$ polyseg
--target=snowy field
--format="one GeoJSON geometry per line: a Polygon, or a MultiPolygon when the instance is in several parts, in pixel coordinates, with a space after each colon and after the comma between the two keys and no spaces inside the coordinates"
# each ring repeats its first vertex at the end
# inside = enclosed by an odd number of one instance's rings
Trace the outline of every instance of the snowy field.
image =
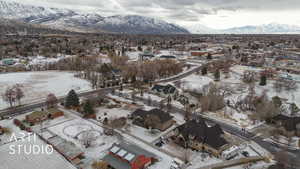
{"type": "Polygon", "coordinates": [[[181,80],[181,88],[184,90],[188,91],[192,91],[201,92],[202,88],[212,82],[214,81],[211,78],[204,76],[193,74],[181,80]]]}
{"type": "MultiPolygon", "coordinates": [[[[296,91],[286,92],[284,91],[279,93],[274,90],[273,86],[274,80],[267,80],[267,85],[265,86],[260,86],[258,81],[256,84],[256,92],[259,94],[263,92],[264,91],[266,91],[269,97],[271,98],[275,96],[279,96],[279,97],[287,99],[289,103],[290,102],[293,103],[293,102],[297,104],[298,107],[300,107],[300,86],[298,82],[298,88],[296,91]]],[[[244,71],[249,70],[253,71],[258,72],[262,71],[264,69],[252,67],[237,65],[230,69],[234,72],[230,75],[232,75],[229,79],[225,79],[226,82],[230,83],[242,83],[240,79],[241,79],[241,75],[242,75],[244,71]]],[[[294,79],[299,79],[299,75],[290,74],[293,78],[294,79]]]]}
{"type": "Polygon", "coordinates": [[[104,129],[100,127],[89,121],[80,119],[79,118],[48,128],[48,130],[69,141],[72,142],[85,153],[85,156],[89,159],[91,159],[96,160],[100,158],[113,143],[118,142],[117,138],[115,137],[108,136],[104,135],[103,130],[104,129]],[[93,133],[94,133],[96,139],[93,141],[91,147],[87,148],[86,149],[82,142],[78,139],[75,139],[74,136],[78,136],[85,131],[89,131],[93,133]]]}
{"type": "Polygon", "coordinates": [[[236,65],[232,67],[231,70],[231,71],[241,74],[245,73],[243,72],[249,70],[252,71],[259,72],[264,70],[265,69],[256,67],[244,66],[240,65],[236,65]]]}
{"type": "MultiPolygon", "coordinates": [[[[11,150],[10,151],[10,146],[15,145],[15,147],[19,146],[20,145],[26,146],[27,152],[28,152],[29,147],[33,145],[38,145],[39,147],[46,146],[46,143],[45,143],[37,137],[35,141],[32,135],[29,140],[12,142],[12,143],[0,146],[0,159],[1,169],[20,169],[20,167],[23,169],[75,169],[75,167],[73,166],[66,160],[60,154],[54,150],[55,151],[51,154],[42,154],[34,155],[32,154],[26,155],[24,151],[23,151],[19,154],[10,154],[11,150]]],[[[25,148],[23,147],[22,146],[22,150],[25,148]]]]}
{"type": "MultiPolygon", "coordinates": [[[[30,72],[14,73],[0,74],[0,93],[1,95],[5,92],[6,88],[17,84],[21,85],[24,92],[25,96],[22,101],[22,103],[29,103],[35,101],[39,101],[45,98],[49,93],[53,93],[57,96],[65,96],[72,88],[78,92],[86,91],[87,90],[91,90],[90,84],[86,81],[73,76],[74,74],[70,72],[48,71],[44,71],[42,72],[30,72]]],[[[3,101],[1,96],[0,101],[0,109],[6,109],[9,105],[3,101]]]]}
{"type": "Polygon", "coordinates": [[[109,119],[114,119],[124,117],[126,117],[131,114],[134,110],[130,110],[130,108],[120,107],[122,108],[111,108],[111,109],[103,107],[99,107],[95,109],[97,110],[96,111],[97,119],[104,119],[106,117],[109,119]]]}
{"type": "MultiPolygon", "coordinates": [[[[171,55],[177,57],[179,59],[187,59],[187,58],[189,54],[188,52],[175,51],[169,50],[160,50],[156,55],[155,53],[155,57],[158,58],[163,55],[171,55]]],[[[126,54],[129,58],[129,60],[133,61],[137,61],[139,59],[139,55],[144,53],[140,51],[134,51],[132,52],[126,52],[126,54]]]]}
{"type": "Polygon", "coordinates": [[[126,52],[126,54],[129,58],[129,60],[133,61],[137,61],[139,57],[140,56],[138,55],[143,53],[139,51],[136,51],[132,52],[126,52]]]}
{"type": "Polygon", "coordinates": [[[280,96],[278,97],[288,99],[288,102],[293,103],[295,103],[299,108],[300,106],[300,86],[298,82],[297,86],[298,84],[298,89],[295,91],[291,91],[289,92],[283,91],[279,93],[274,90],[273,85],[274,81],[267,81],[267,85],[265,86],[261,86],[257,85],[256,88],[257,93],[263,93],[261,92],[266,91],[269,98],[271,98],[275,96],[280,96]]]}

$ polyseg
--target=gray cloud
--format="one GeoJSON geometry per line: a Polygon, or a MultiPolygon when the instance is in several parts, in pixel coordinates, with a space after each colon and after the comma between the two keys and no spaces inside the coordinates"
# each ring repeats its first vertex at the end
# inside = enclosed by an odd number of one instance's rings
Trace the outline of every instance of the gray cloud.
{"type": "Polygon", "coordinates": [[[141,15],[161,18],[169,20],[195,21],[199,21],[203,16],[208,15],[216,15],[220,11],[232,11],[232,12],[241,10],[254,11],[263,11],[286,10],[300,10],[300,0],[16,0],[14,1],[27,2],[35,4],[40,3],[50,4],[58,6],[63,6],[71,8],[78,8],[83,9],[88,7],[98,9],[99,13],[103,15],[128,14],[136,14],[141,15]]]}

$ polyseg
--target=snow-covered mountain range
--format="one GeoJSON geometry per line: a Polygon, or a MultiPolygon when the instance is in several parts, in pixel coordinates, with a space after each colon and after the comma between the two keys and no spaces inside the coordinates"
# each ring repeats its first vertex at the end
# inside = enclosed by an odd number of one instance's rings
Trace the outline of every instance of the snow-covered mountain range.
{"type": "Polygon", "coordinates": [[[240,33],[246,34],[244,33],[251,34],[269,34],[267,33],[276,34],[299,34],[300,32],[300,26],[282,24],[272,23],[270,24],[266,24],[258,26],[249,26],[237,27],[224,30],[224,32],[229,33],[242,34],[240,33]]]}
{"type": "Polygon", "coordinates": [[[299,34],[300,32],[300,26],[282,24],[272,23],[270,24],[266,24],[257,26],[253,26],[249,25],[250,26],[235,27],[227,29],[215,29],[211,28],[201,25],[197,25],[186,27],[191,33],[196,34],[299,34]]]}
{"type": "Polygon", "coordinates": [[[65,9],[51,8],[20,4],[22,3],[11,2],[0,0],[0,17],[8,19],[12,19],[29,23],[45,25],[55,28],[70,30],[83,31],[100,31],[122,33],[147,34],[176,34],[189,33],[186,29],[177,25],[173,24],[157,19],[134,15],[118,16],[103,17],[95,13],[84,13],[76,11],[65,9]]]}
{"type": "Polygon", "coordinates": [[[180,26],[157,19],[142,16],[132,15],[128,15],[122,16],[118,15],[114,16],[104,17],[96,13],[85,13],[73,10],[66,9],[52,8],[39,6],[27,5],[6,0],[0,0],[0,18],[13,19],[27,23],[43,25],[47,26],[51,28],[81,32],[109,32],[120,33],[143,34],[186,34],[190,33],[199,34],[300,34],[300,26],[295,26],[275,23],[256,26],[250,26],[237,27],[226,29],[214,29],[198,24],[186,26],[180,26]]]}

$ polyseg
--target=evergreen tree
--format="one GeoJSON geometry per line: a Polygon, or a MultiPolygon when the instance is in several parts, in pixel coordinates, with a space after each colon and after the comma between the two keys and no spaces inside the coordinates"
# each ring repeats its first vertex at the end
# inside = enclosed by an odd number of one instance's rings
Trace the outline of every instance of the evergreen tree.
{"type": "Polygon", "coordinates": [[[206,75],[207,73],[207,67],[203,67],[201,71],[202,75],[206,75]]]}
{"type": "Polygon", "coordinates": [[[267,77],[264,75],[262,75],[260,79],[260,81],[259,85],[264,86],[267,84],[267,77]]]}
{"type": "Polygon", "coordinates": [[[290,107],[289,108],[292,115],[293,115],[300,111],[300,110],[296,104],[294,103],[290,104],[290,107]]]}
{"type": "Polygon", "coordinates": [[[68,94],[66,99],[65,102],[65,107],[69,108],[73,106],[75,106],[73,107],[79,106],[79,99],[75,91],[72,89],[68,94]]]}
{"type": "Polygon", "coordinates": [[[118,90],[123,91],[123,84],[120,84],[120,89],[118,90]]]}
{"type": "Polygon", "coordinates": [[[94,112],[93,106],[89,100],[87,100],[84,105],[83,110],[85,114],[86,115],[90,115],[95,114],[95,110],[94,112]]]}
{"type": "Polygon", "coordinates": [[[272,98],[272,101],[276,107],[281,107],[282,106],[282,102],[280,98],[281,97],[275,96],[272,98]]]}
{"type": "Polygon", "coordinates": [[[221,70],[217,69],[214,74],[215,80],[218,81],[220,80],[220,71],[221,70]]]}
{"type": "Polygon", "coordinates": [[[142,47],[140,46],[138,46],[137,50],[138,48],[138,51],[143,51],[142,47]]]}

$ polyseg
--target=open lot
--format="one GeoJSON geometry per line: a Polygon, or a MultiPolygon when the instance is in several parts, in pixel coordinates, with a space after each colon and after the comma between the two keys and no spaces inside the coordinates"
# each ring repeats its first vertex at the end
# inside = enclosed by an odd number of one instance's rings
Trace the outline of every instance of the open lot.
{"type": "MultiPolygon", "coordinates": [[[[53,71],[44,71],[42,72],[30,72],[14,73],[0,74],[0,94],[3,94],[7,88],[17,84],[21,86],[25,96],[22,100],[22,104],[28,103],[34,101],[39,101],[46,98],[49,93],[53,93],[57,96],[63,96],[67,94],[71,89],[73,89],[78,92],[86,91],[91,89],[89,82],[75,77],[73,73],[69,72],[53,71]]],[[[0,99],[0,110],[8,107],[9,105],[3,101],[2,96],[0,99]]]]}

